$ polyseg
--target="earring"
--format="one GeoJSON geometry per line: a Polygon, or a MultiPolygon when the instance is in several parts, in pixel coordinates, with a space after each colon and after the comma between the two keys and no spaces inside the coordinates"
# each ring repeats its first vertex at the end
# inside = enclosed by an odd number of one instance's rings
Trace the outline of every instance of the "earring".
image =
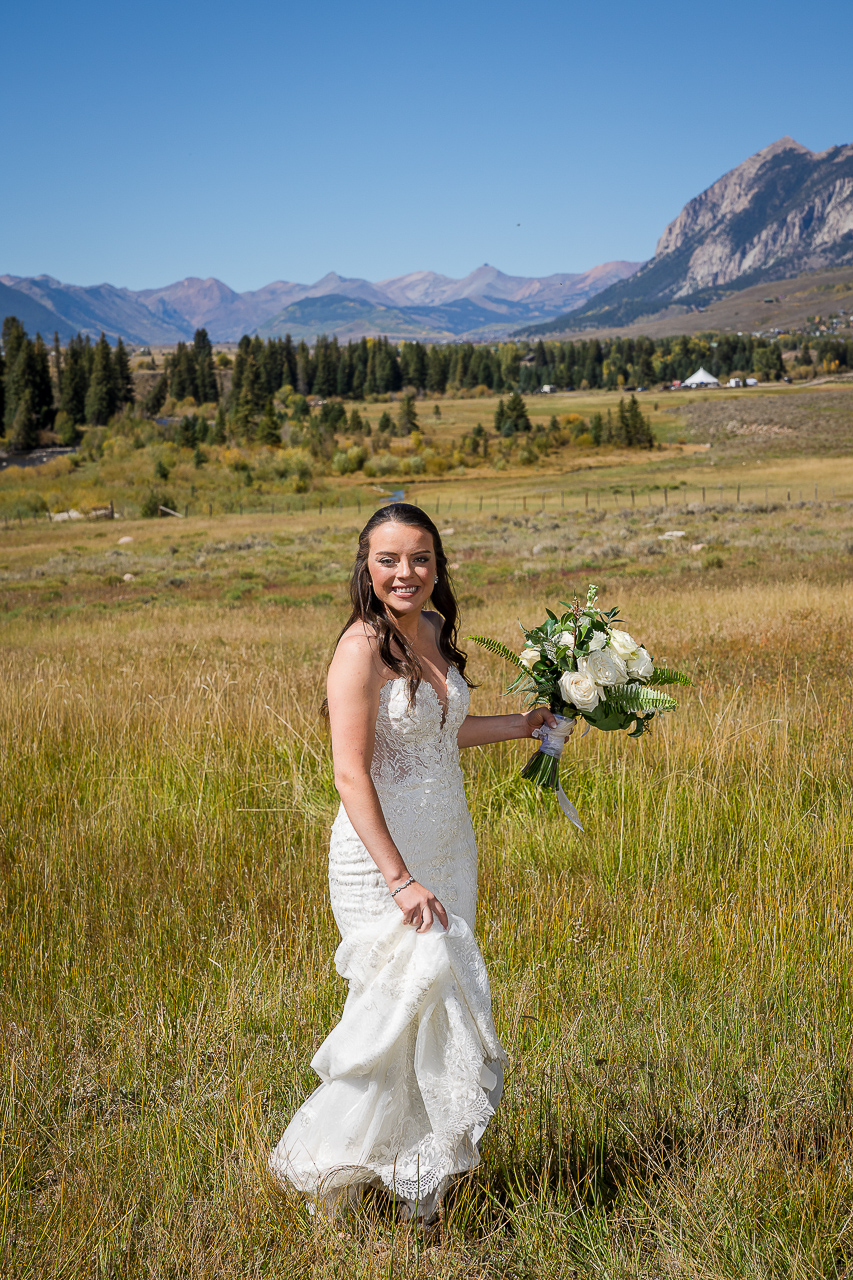
{"type": "Polygon", "coordinates": [[[434,579],[434,584],[436,584],[436,586],[439,582],[439,577],[437,574],[434,579]]]}

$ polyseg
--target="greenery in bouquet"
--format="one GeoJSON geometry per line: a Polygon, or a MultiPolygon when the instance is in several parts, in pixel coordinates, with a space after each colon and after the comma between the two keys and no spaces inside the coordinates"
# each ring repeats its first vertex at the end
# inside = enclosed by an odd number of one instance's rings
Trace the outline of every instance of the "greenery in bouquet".
{"type": "MultiPolygon", "coordinates": [[[[480,635],[468,638],[520,668],[507,693],[523,692],[527,706],[547,705],[554,714],[572,721],[580,718],[601,731],[628,730],[631,737],[641,737],[658,713],[675,710],[677,702],[660,688],[672,684],[691,685],[689,677],[668,667],[656,667],[650,653],[624,629],[616,608],[603,612],[598,606],[598,587],[590,585],[585,603],[575,597],[572,603],[561,602],[566,611],[559,617],[548,608],[546,621],[530,629],[521,626],[527,644],[519,655],[500,642],[480,635]]],[[[558,766],[561,747],[551,748],[547,744],[534,755],[522,775],[551,789],[558,789],[558,766]]]]}

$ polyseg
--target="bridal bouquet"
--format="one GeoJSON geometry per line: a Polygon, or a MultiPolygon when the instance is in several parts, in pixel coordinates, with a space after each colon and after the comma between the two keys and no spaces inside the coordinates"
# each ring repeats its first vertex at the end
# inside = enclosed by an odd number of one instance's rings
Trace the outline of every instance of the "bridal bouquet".
{"type": "Polygon", "coordinates": [[[597,607],[598,588],[590,584],[585,605],[576,597],[572,603],[561,602],[567,610],[560,618],[547,608],[547,620],[532,629],[521,627],[527,644],[520,655],[490,637],[470,636],[471,640],[521,669],[506,693],[524,692],[528,706],[547,705],[557,718],[557,728],[544,727],[536,732],[543,744],[522,771],[522,776],[540,787],[556,791],[561,805],[574,824],[580,827],[575,808],[566,798],[559,781],[559,762],[565,742],[579,717],[600,731],[630,730],[630,736],[640,737],[657,713],[675,710],[677,702],[659,689],[661,685],[691,685],[689,677],[667,667],[656,667],[649,652],[621,627],[617,608],[604,612],[597,607]]]}

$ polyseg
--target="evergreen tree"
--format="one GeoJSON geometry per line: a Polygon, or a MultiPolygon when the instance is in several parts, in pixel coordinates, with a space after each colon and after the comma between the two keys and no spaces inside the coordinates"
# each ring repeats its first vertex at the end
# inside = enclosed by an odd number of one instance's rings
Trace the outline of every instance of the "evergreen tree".
{"type": "Polygon", "coordinates": [[[590,432],[593,444],[597,447],[601,445],[604,433],[604,421],[601,412],[595,412],[590,419],[590,432]]]}
{"type": "Polygon", "coordinates": [[[200,404],[217,402],[219,398],[214,366],[213,351],[206,329],[196,329],[193,341],[193,355],[195,367],[198,400],[200,404]]]}
{"type": "Polygon", "coordinates": [[[32,392],[28,386],[18,400],[14,417],[9,434],[9,443],[13,452],[25,452],[36,447],[39,442],[38,422],[32,406],[32,392]]]}
{"type": "Polygon", "coordinates": [[[43,429],[51,429],[55,415],[54,404],[53,385],[50,372],[49,352],[40,334],[37,334],[33,348],[32,378],[29,386],[32,396],[32,411],[35,416],[38,428],[43,429]]]}
{"type": "Polygon", "coordinates": [[[393,420],[387,411],[383,411],[378,423],[377,430],[379,433],[393,435],[394,429],[394,424],[393,420]]]}
{"type": "Polygon", "coordinates": [[[85,403],[88,384],[88,364],[86,347],[80,334],[70,340],[65,352],[60,401],[60,410],[74,426],[81,426],[85,421],[85,403]]]}
{"type": "Polygon", "coordinates": [[[531,425],[524,400],[518,391],[513,391],[508,400],[505,407],[505,419],[512,423],[514,431],[530,431],[531,425]]]}
{"type": "Polygon", "coordinates": [[[280,424],[276,416],[272,399],[268,400],[259,423],[257,437],[260,443],[270,446],[280,446],[282,442],[280,424]]]}
{"type": "Polygon", "coordinates": [[[226,440],[227,428],[227,424],[224,406],[220,400],[215,419],[208,431],[208,441],[213,444],[220,445],[224,444],[226,440]]]}
{"type": "Polygon", "coordinates": [[[501,435],[504,434],[503,430],[506,419],[506,407],[503,399],[500,399],[494,415],[494,427],[497,433],[501,435]]]}
{"type": "Polygon", "coordinates": [[[62,353],[58,333],[56,330],[54,334],[53,351],[53,355],[54,375],[56,387],[56,395],[57,401],[61,400],[63,367],[62,358],[62,353]]]}
{"type": "Polygon", "coordinates": [[[88,423],[95,425],[105,425],[116,410],[115,382],[110,347],[103,332],[94,349],[94,358],[85,401],[85,418],[88,423]]]}
{"type": "Polygon", "coordinates": [[[168,374],[164,372],[143,398],[141,407],[145,416],[153,418],[160,412],[168,395],[168,374]]]}
{"type": "Polygon", "coordinates": [[[178,342],[174,356],[167,357],[166,366],[169,376],[169,392],[176,400],[180,401],[191,397],[198,403],[199,397],[196,366],[193,351],[183,342],[178,342]]]}
{"type": "Polygon", "coordinates": [[[115,401],[118,408],[135,403],[135,388],[128,355],[120,336],[117,341],[116,349],[112,358],[115,401]]]}
{"type": "Polygon", "coordinates": [[[418,427],[418,422],[413,395],[403,395],[398,412],[397,428],[399,436],[407,436],[418,427]]]}

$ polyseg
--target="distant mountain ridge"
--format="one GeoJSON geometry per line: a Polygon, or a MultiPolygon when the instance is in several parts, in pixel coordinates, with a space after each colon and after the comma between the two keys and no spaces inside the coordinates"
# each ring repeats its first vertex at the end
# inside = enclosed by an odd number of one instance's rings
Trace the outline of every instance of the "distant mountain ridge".
{"type": "Polygon", "coordinates": [[[463,335],[498,336],[520,324],[544,319],[581,305],[595,293],[635,271],[640,264],[620,261],[602,264],[584,273],[560,273],[541,278],[514,277],[486,264],[459,281],[427,270],[374,283],[358,278],[345,278],[332,271],[312,285],[276,281],[258,290],[238,293],[217,279],[188,278],[161,288],[134,291],[105,284],[88,287],[65,284],[47,275],[35,277],[0,276],[0,306],[5,314],[18,314],[27,327],[51,335],[56,329],[63,340],[78,331],[143,344],[164,344],[190,339],[197,328],[205,327],[213,341],[232,341],[245,333],[284,334],[313,339],[320,332],[358,337],[382,332],[388,336],[445,340],[463,335]],[[31,319],[28,325],[21,313],[26,305],[31,319]],[[342,299],[357,305],[342,309],[342,299]]]}
{"type": "Polygon", "coordinates": [[[733,289],[853,262],[853,145],[840,146],[815,154],[787,135],[747,159],[689,202],[662,233],[654,257],[629,278],[613,284],[570,314],[536,327],[535,332],[553,332],[577,328],[624,325],[677,303],[700,307],[733,289]]]}

